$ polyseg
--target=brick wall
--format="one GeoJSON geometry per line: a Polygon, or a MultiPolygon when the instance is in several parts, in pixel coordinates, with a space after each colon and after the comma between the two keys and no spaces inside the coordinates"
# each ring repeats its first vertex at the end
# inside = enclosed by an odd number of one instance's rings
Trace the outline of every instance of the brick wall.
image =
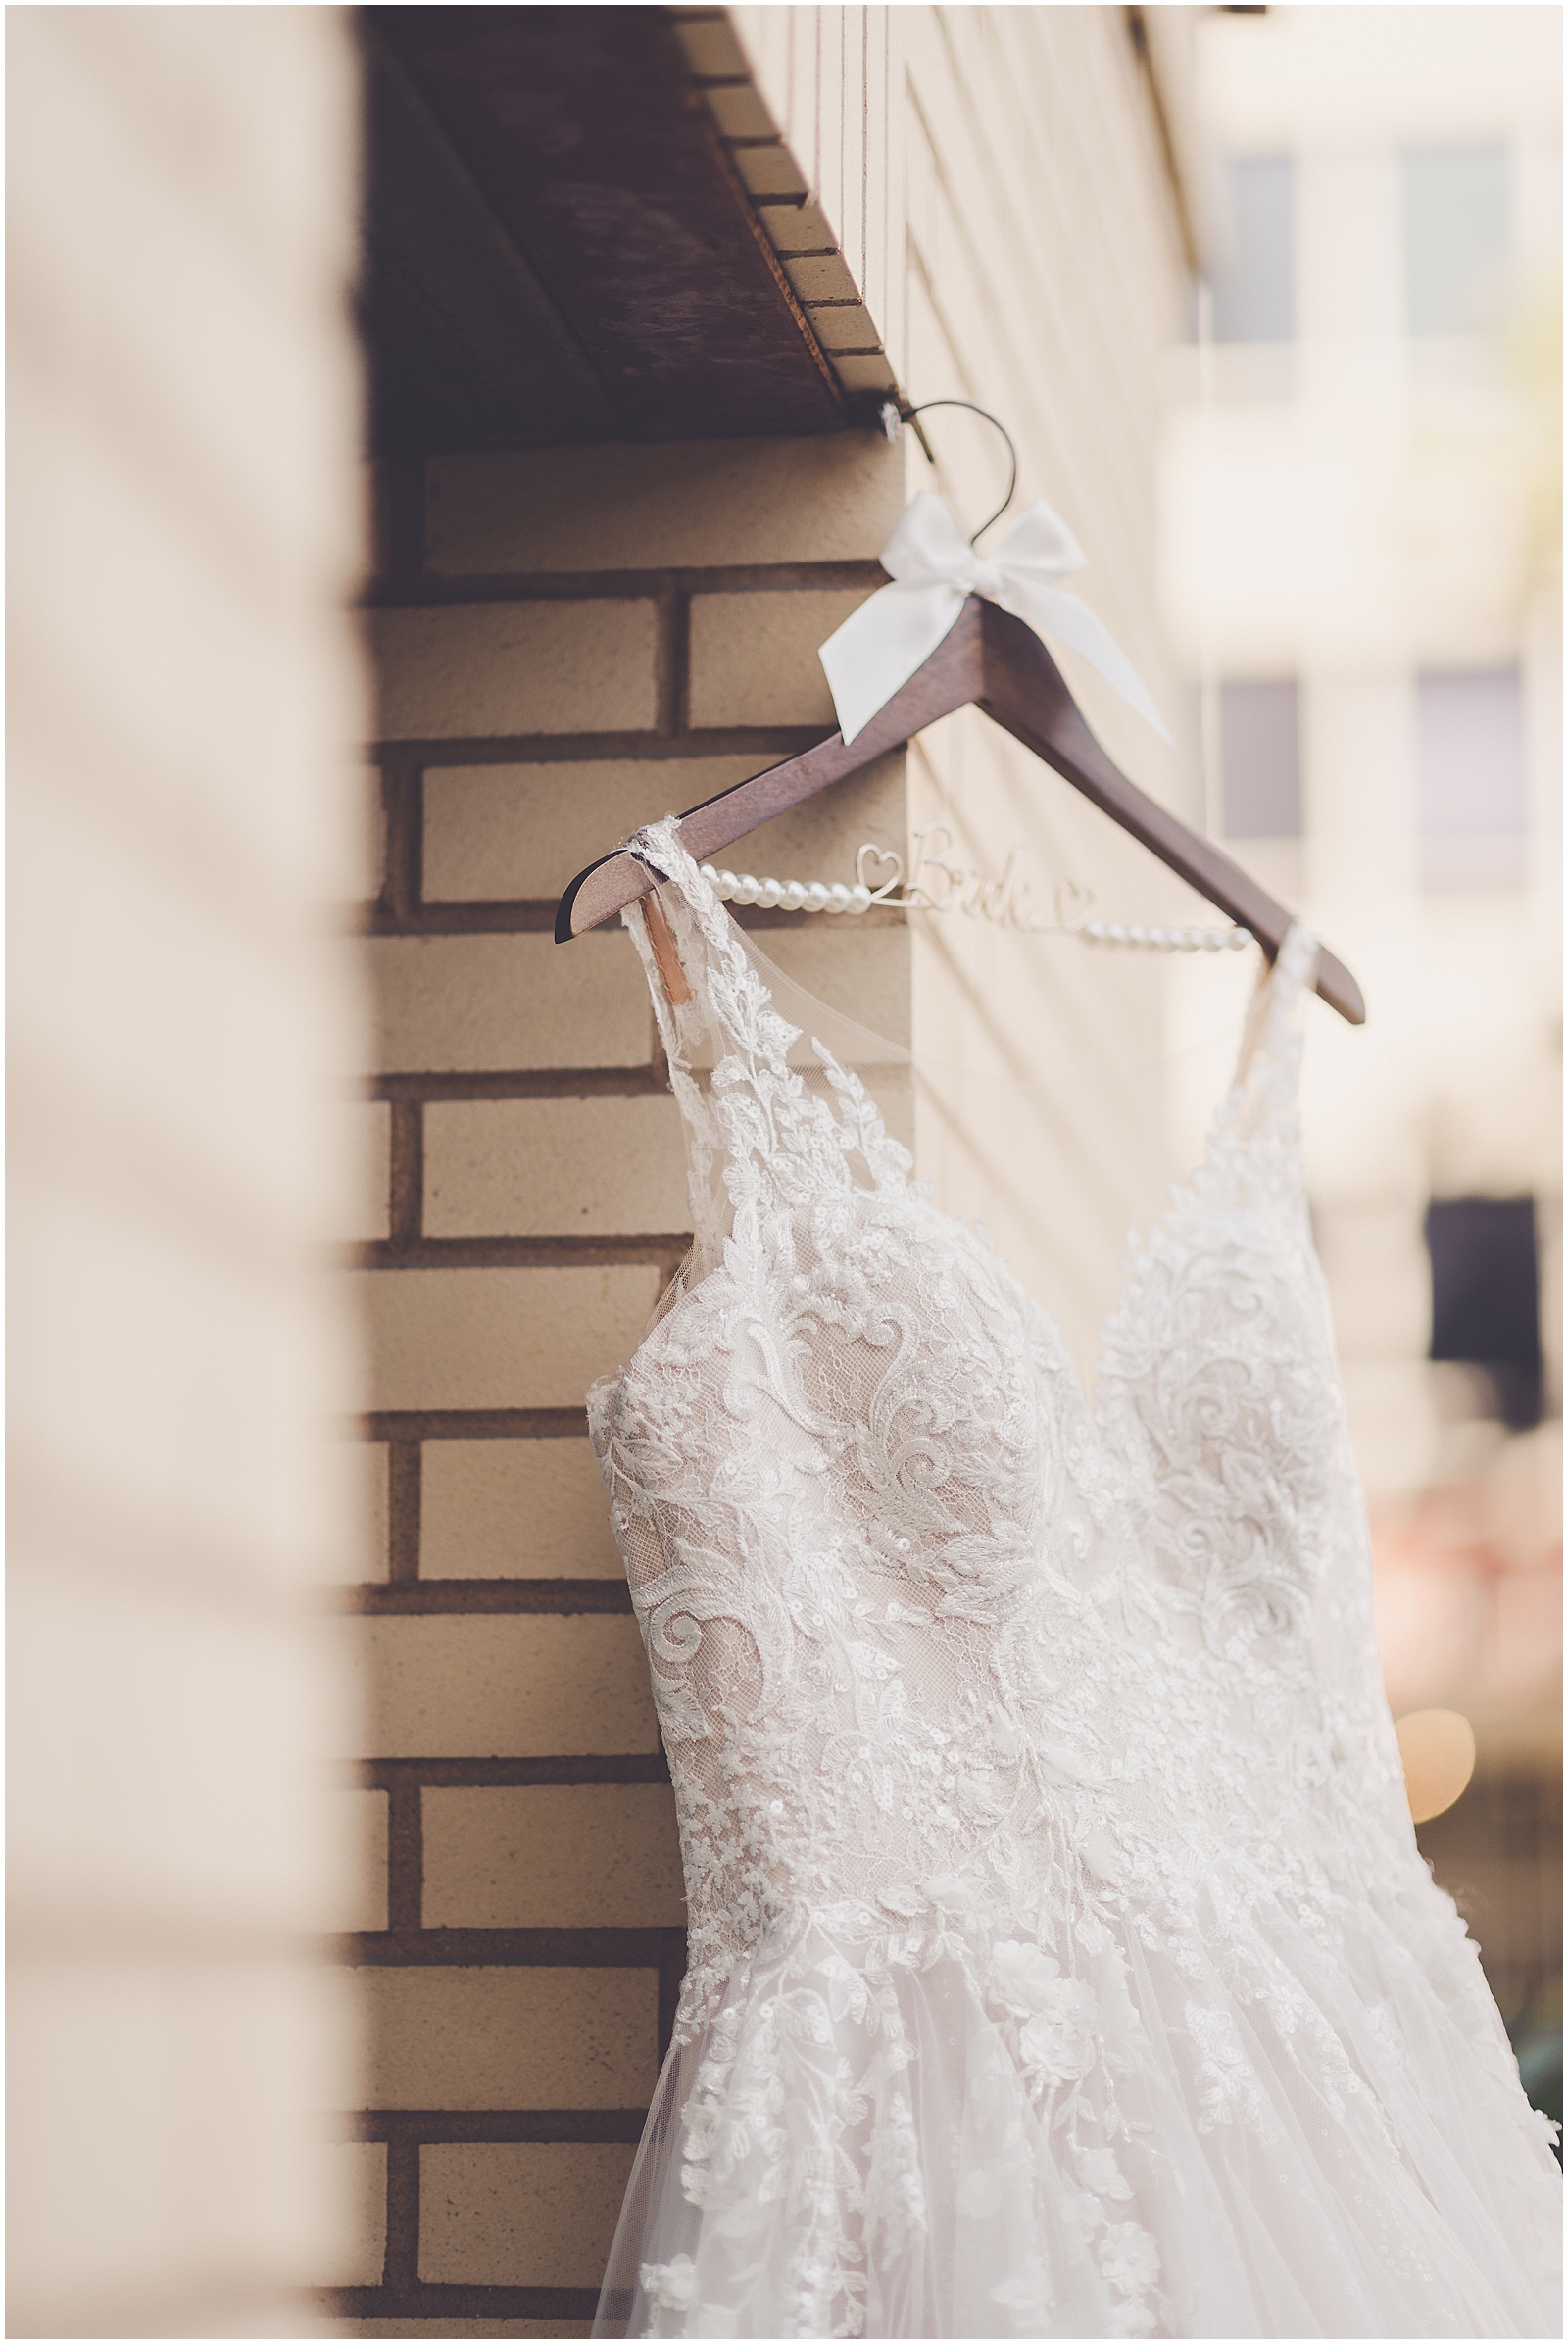
{"type": "Polygon", "coordinates": [[[351,1681],[301,1589],[356,1567],[359,1511],[318,1423],[362,1404],[350,1298],[319,1272],[314,1248],[359,1189],[353,1135],[328,1100],[362,1048],[363,999],[323,921],[364,861],[363,793],[343,773],[365,720],[347,603],[359,585],[358,363],[345,314],[353,263],[354,67],[335,10],[23,9],[8,20],[10,514],[10,1336],[9,2332],[31,2337],[293,2333],[304,2273],[334,2259],[345,2227],[338,2176],[318,2163],[317,2107],[357,2091],[352,2025],[337,1983],[297,1957],[349,1855],[319,1778],[350,1728],[351,1681]]]}
{"type": "MultiPolygon", "coordinates": [[[[353,1230],[346,1267],[371,1333],[371,1396],[360,1450],[384,1531],[365,1581],[342,1599],[370,1722],[349,1773],[369,1883],[333,1950],[352,1981],[373,2049],[370,2092],[339,2126],[364,2212],[360,2248],[327,2305],[344,2332],[583,2333],[666,2035],[685,1956],[679,1850],[642,1649],[585,1433],[586,1385],[629,1354],[689,1240],[682,1144],[640,966],[618,924],[561,950],[550,934],[556,897],[577,869],[639,822],[693,804],[818,736],[831,717],[815,645],[881,577],[874,557],[905,499],[903,454],[862,433],[834,440],[446,459],[381,478],[382,552],[368,619],[381,683],[375,753],[386,818],[382,887],[363,918],[377,1008],[364,1102],[351,1109],[382,1168],[375,1209],[353,1230]]],[[[910,936],[900,913],[775,924],[765,947],[815,991],[906,1039],[910,936]]],[[[747,864],[788,876],[847,872],[862,837],[901,843],[906,823],[902,756],[753,837],[747,864]]]]}

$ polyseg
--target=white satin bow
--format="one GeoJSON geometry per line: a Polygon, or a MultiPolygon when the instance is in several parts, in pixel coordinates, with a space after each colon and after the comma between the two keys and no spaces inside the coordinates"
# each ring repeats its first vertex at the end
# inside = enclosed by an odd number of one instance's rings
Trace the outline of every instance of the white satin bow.
{"type": "Polygon", "coordinates": [[[845,743],[851,742],[945,639],[972,592],[991,600],[1044,636],[1054,636],[1078,653],[1167,741],[1170,737],[1140,675],[1098,616],[1077,596],[1063,592],[1051,582],[1087,566],[1087,559],[1059,515],[1042,499],[1025,510],[992,558],[975,554],[946,504],[931,491],[921,491],[905,510],[880,558],[894,582],[876,592],[820,647],[819,656],[829,683],[845,743]]]}

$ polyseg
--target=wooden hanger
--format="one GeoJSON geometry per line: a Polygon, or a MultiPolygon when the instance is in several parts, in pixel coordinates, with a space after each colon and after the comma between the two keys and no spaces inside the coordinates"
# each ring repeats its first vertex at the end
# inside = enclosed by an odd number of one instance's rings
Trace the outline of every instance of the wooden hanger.
{"type": "MultiPolygon", "coordinates": [[[[806,751],[703,803],[682,816],[676,836],[697,861],[710,860],[768,820],[905,744],[925,726],[973,704],[1061,775],[1219,909],[1252,934],[1272,961],[1292,924],[1292,915],[1223,852],[1167,811],[1121,773],[1092,733],[1047,648],[1029,626],[978,596],[971,596],[948,637],[848,747],[837,730],[806,751]]],[[[657,875],[623,848],[590,865],[573,879],[557,905],[556,942],[566,943],[649,893],[657,875]]],[[[1364,999],[1353,975],[1326,948],[1319,952],[1316,991],[1349,1023],[1365,1022],[1364,999]]]]}

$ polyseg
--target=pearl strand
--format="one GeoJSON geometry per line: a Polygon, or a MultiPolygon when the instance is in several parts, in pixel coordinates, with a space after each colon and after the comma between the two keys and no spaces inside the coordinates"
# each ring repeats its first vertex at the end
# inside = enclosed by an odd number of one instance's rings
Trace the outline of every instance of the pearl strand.
{"type": "MultiPolygon", "coordinates": [[[[735,873],[705,863],[699,869],[720,900],[763,908],[795,911],[862,914],[871,907],[874,898],[865,886],[781,880],[735,873]]],[[[1046,931],[1078,935],[1090,943],[1169,952],[1244,950],[1253,942],[1250,932],[1244,928],[1212,929],[1127,924],[1091,919],[1076,928],[1046,931]]]]}
{"type": "Polygon", "coordinates": [[[701,873],[722,901],[732,901],[740,904],[806,912],[863,913],[872,905],[872,892],[863,885],[783,882],[773,878],[758,879],[749,874],[739,875],[703,863],[701,873]]]}
{"type": "Polygon", "coordinates": [[[1244,950],[1254,942],[1251,932],[1237,925],[1227,929],[1168,928],[1090,920],[1072,932],[1090,942],[1173,952],[1244,950]]]}

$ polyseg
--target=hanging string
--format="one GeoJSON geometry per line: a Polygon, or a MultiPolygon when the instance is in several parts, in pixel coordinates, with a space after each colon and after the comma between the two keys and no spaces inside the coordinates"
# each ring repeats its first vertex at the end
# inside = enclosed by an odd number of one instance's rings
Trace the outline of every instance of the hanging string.
{"type": "MultiPolygon", "coordinates": [[[[1010,468],[1007,490],[1002,504],[970,537],[971,547],[1009,509],[1016,491],[1019,467],[1016,448],[1010,435],[998,417],[975,403],[962,399],[945,398],[923,402],[915,406],[896,407],[891,400],[883,408],[884,426],[890,439],[896,437],[896,424],[914,421],[919,415],[939,408],[957,408],[976,414],[1000,431],[1008,450],[1010,468]]],[[[916,432],[928,458],[935,464],[935,459],[923,432],[916,432]]]]}

